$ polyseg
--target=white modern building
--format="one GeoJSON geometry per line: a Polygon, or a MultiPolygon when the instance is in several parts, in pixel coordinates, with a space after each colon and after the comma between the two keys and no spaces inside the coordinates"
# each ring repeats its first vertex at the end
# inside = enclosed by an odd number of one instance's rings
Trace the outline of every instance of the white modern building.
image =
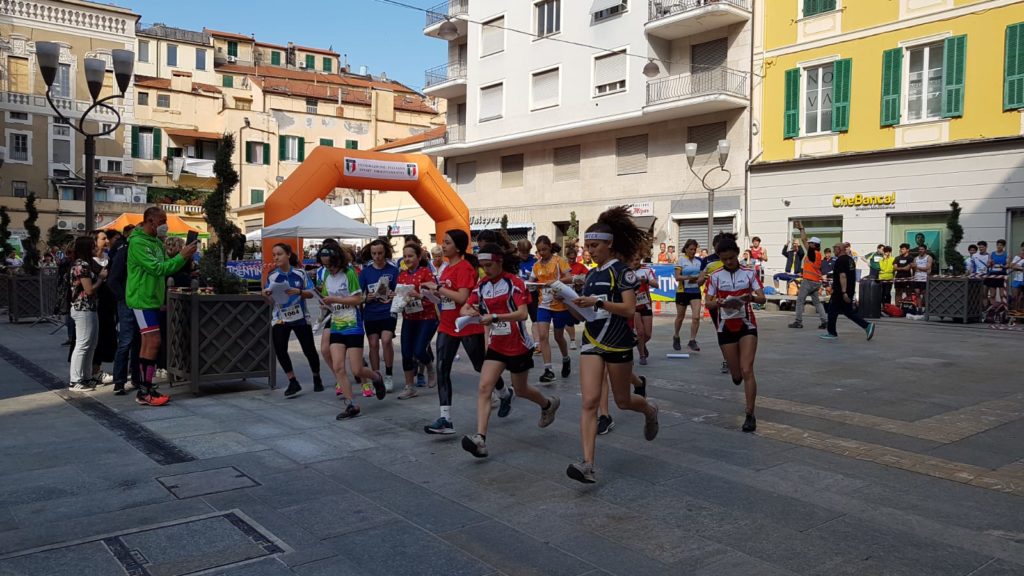
{"type": "Polygon", "coordinates": [[[573,211],[584,228],[610,205],[632,204],[636,216],[657,217],[656,241],[676,244],[692,237],[705,244],[708,209],[706,190],[688,168],[684,151],[686,142],[697,143],[698,155],[693,167],[702,175],[718,165],[717,144],[722,138],[730,141],[731,153],[725,167],[730,175],[717,171],[706,179],[716,187],[716,229],[743,232],[745,172],[750,140],[749,122],[751,10],[749,0],[451,0],[428,11],[424,34],[448,41],[448,62],[426,71],[425,94],[448,99],[448,134],[429,143],[424,152],[444,157],[444,169],[471,210],[473,229],[497,227],[504,215],[514,236],[531,238],[543,234],[562,239],[573,211]],[[644,70],[651,61],[657,63],[657,73],[648,78],[644,70]]]}

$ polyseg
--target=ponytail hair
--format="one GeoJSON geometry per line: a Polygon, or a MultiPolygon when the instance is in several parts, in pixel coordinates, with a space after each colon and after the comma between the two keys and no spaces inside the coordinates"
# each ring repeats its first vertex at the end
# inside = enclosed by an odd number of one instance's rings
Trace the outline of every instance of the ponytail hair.
{"type": "Polygon", "coordinates": [[[289,257],[289,262],[290,266],[295,267],[299,267],[299,261],[297,256],[290,245],[283,243],[278,243],[273,246],[275,248],[281,248],[289,257]]]}
{"type": "Polygon", "coordinates": [[[611,249],[623,260],[628,261],[635,255],[641,252],[644,246],[650,242],[650,237],[646,231],[639,228],[633,220],[626,207],[622,206],[617,206],[604,211],[598,218],[597,222],[588,227],[586,233],[598,232],[612,235],[611,249]]]}
{"type": "Polygon", "coordinates": [[[475,268],[479,268],[479,262],[475,255],[468,252],[469,244],[469,235],[464,231],[460,229],[450,229],[447,234],[455,246],[460,256],[466,260],[475,268]]]}
{"type": "Polygon", "coordinates": [[[513,246],[505,247],[495,243],[491,243],[480,248],[480,254],[488,254],[499,255],[502,259],[502,267],[503,271],[512,274],[518,274],[519,270],[519,266],[521,261],[517,250],[513,246]]]}

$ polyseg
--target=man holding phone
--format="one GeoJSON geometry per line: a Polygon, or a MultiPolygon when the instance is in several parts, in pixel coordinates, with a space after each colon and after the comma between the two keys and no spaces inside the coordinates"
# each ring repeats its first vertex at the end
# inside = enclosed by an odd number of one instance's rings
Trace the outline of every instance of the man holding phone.
{"type": "Polygon", "coordinates": [[[167,236],[167,217],[164,211],[158,207],[150,207],[145,211],[142,223],[133,230],[128,249],[128,274],[126,286],[126,303],[134,312],[141,336],[140,364],[142,381],[136,385],[138,389],[136,400],[140,405],[162,406],[170,400],[153,389],[153,379],[156,369],[156,362],[161,342],[159,312],[165,301],[166,277],[177,272],[190,260],[197,250],[197,239],[190,233],[189,240],[180,253],[168,259],[159,236],[167,236]]]}

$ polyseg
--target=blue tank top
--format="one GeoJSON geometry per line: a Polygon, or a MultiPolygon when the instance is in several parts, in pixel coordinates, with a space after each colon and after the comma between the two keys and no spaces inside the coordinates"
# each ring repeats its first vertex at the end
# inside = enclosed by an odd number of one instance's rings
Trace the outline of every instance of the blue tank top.
{"type": "Polygon", "coordinates": [[[1005,271],[1008,260],[1008,251],[1001,254],[994,252],[991,255],[993,265],[990,271],[991,274],[996,274],[1001,275],[1005,274],[1005,271]]]}

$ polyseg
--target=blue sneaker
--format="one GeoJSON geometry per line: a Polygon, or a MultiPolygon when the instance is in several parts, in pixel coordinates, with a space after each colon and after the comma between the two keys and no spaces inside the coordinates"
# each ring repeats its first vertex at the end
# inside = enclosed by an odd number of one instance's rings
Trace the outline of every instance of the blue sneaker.
{"type": "Polygon", "coordinates": [[[839,336],[827,333],[824,333],[819,335],[819,339],[820,338],[824,340],[837,340],[839,336]]]}
{"type": "Polygon", "coordinates": [[[871,321],[866,329],[866,335],[867,335],[866,339],[869,341],[872,339],[875,331],[875,323],[871,321]]]}
{"type": "Polygon", "coordinates": [[[424,431],[428,434],[436,434],[447,435],[454,434],[454,428],[452,423],[446,418],[440,417],[433,423],[424,427],[424,431]]]}
{"type": "Polygon", "coordinates": [[[426,379],[424,375],[422,374],[418,374],[416,378],[416,386],[419,387],[426,387],[426,379]]]}
{"type": "Polygon", "coordinates": [[[504,418],[508,416],[511,410],[512,401],[515,395],[514,391],[509,384],[507,385],[509,394],[505,397],[498,396],[500,402],[497,414],[499,418],[504,418]]]}

